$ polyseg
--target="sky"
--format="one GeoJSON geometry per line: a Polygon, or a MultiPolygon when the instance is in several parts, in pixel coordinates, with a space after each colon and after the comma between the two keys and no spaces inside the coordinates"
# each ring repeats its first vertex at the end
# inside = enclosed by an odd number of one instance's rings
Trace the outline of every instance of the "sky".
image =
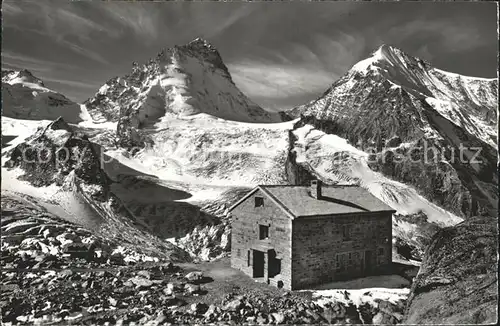
{"type": "Polygon", "coordinates": [[[146,62],[164,48],[185,44],[198,37],[206,39],[218,49],[237,86],[256,103],[267,109],[276,110],[296,106],[316,98],[355,63],[365,58],[381,44],[388,44],[433,63],[434,67],[464,75],[491,78],[497,77],[497,11],[495,3],[467,2],[268,2],[148,2],[144,3],[132,2],[43,1],[15,2],[6,0],[2,4],[2,69],[28,69],[49,87],[78,102],[82,102],[93,95],[106,81],[115,76],[123,76],[130,72],[133,62],[146,62]]]}

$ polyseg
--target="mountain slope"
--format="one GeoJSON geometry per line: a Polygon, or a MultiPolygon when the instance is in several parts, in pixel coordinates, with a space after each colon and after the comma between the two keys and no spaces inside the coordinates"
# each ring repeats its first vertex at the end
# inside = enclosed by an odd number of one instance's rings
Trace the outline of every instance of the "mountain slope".
{"type": "MultiPolygon", "coordinates": [[[[303,106],[293,109],[288,113],[296,117],[302,114],[316,113],[317,118],[325,118],[329,116],[339,116],[345,113],[345,107],[361,103],[366,106],[364,102],[370,98],[384,102],[384,98],[390,99],[389,103],[400,101],[410,102],[416,106],[419,101],[424,106],[428,105],[456,125],[490,145],[495,146],[497,137],[496,122],[497,116],[498,80],[463,76],[433,68],[429,63],[417,58],[413,57],[398,49],[384,44],[379,48],[368,58],[357,63],[343,76],[337,81],[319,98],[303,106]],[[389,93],[383,97],[383,92],[389,93]],[[414,96],[409,99],[404,97],[414,96]]],[[[397,121],[407,113],[411,116],[401,120],[403,126],[411,129],[411,123],[421,123],[420,118],[410,122],[411,117],[419,117],[412,111],[401,111],[400,116],[392,118],[397,121]]],[[[382,130],[378,138],[373,139],[378,146],[382,144],[383,132],[391,130],[382,130]]]]}
{"type": "Polygon", "coordinates": [[[149,227],[136,218],[112,190],[113,182],[102,168],[102,154],[100,148],[88,140],[87,136],[75,131],[63,119],[60,118],[44,127],[40,127],[35,134],[16,145],[5,148],[2,152],[5,161],[2,173],[2,191],[20,194],[25,197],[38,202],[52,213],[88,228],[99,235],[121,244],[125,248],[144,254],[184,261],[189,259],[188,255],[183,251],[153,235],[149,227]]]}
{"type": "MultiPolygon", "coordinates": [[[[486,182],[490,166],[479,166],[474,176],[478,180],[465,180],[473,167],[462,165],[404,163],[394,166],[384,158],[387,141],[392,140],[391,146],[403,149],[419,146],[419,142],[430,140],[442,150],[451,143],[455,146],[463,139],[475,145],[480,139],[466,131],[457,139],[448,139],[464,130],[443,116],[432,117],[427,112],[434,109],[418,94],[431,94],[418,62],[391,48],[381,48],[375,56],[383,56],[383,60],[370,59],[370,64],[359,63],[318,100],[302,106],[302,119],[278,124],[234,121],[229,107],[215,116],[212,111],[199,111],[192,100],[192,88],[215,74],[232,84],[229,74],[215,49],[202,40],[196,40],[187,45],[167,50],[146,65],[135,67],[131,75],[113,80],[101,88],[99,94],[86,103],[89,113],[95,117],[107,118],[117,122],[117,140],[113,146],[95,136],[94,140],[109,148],[108,154],[123,164],[159,178],[156,183],[170,186],[192,194],[191,198],[176,200],[204,207],[216,207],[217,215],[224,215],[224,207],[237,191],[260,184],[305,183],[314,176],[329,182],[347,182],[361,185],[398,211],[394,232],[397,238],[421,251],[438,228],[455,224],[489,203],[479,205],[476,192],[483,193],[482,201],[494,201],[491,179],[486,182]],[[189,96],[179,97],[177,103],[169,96],[180,89],[189,91],[189,96]],[[146,94],[157,84],[160,96],[153,98],[146,94]],[[192,84],[186,82],[186,71],[190,72],[192,84]],[[389,79],[407,86],[396,86],[389,79]],[[203,66],[203,73],[193,68],[203,66]],[[423,182],[433,177],[434,183],[423,182]],[[396,69],[396,63],[406,68],[396,69]],[[162,76],[167,76],[167,82],[162,82],[162,76]],[[148,92],[138,92],[140,87],[148,92]]],[[[159,197],[146,203],[134,202],[131,208],[145,219],[158,219],[164,203],[159,197]]],[[[195,235],[187,235],[179,241],[193,253],[201,250],[191,243],[201,233],[222,235],[225,231],[213,231],[210,225],[195,235]]],[[[212,107],[213,93],[209,90],[206,97],[197,98],[207,104],[204,109],[212,107]]],[[[487,163],[492,162],[492,152],[488,150],[480,155],[487,163]]],[[[248,116],[244,105],[233,110],[248,116]]],[[[454,87],[451,82],[448,92],[455,92],[454,87]]],[[[273,120],[262,116],[266,123],[273,120]]],[[[141,183],[137,179],[130,184],[141,183]]]]}
{"type": "Polygon", "coordinates": [[[54,120],[61,116],[67,121],[71,123],[76,123],[82,121],[80,105],[70,100],[63,95],[45,87],[44,83],[38,78],[34,76],[27,70],[18,71],[10,70],[2,70],[2,116],[19,119],[40,120],[54,120]]]}
{"type": "Polygon", "coordinates": [[[227,68],[224,64],[217,50],[206,41],[198,38],[183,46],[176,46],[164,50],[146,64],[140,65],[135,63],[132,72],[123,78],[116,77],[104,84],[94,96],[85,102],[88,111],[95,120],[105,119],[109,121],[118,121],[120,117],[126,115],[131,121],[131,125],[135,128],[151,127],[166,117],[187,116],[203,113],[228,120],[251,122],[273,122],[280,121],[278,115],[267,112],[254,103],[242,93],[235,85],[227,68]]]}
{"type": "Polygon", "coordinates": [[[495,189],[498,182],[496,171],[496,104],[498,81],[459,76],[434,69],[427,62],[410,56],[398,49],[388,46],[382,46],[370,57],[354,65],[351,70],[338,80],[318,99],[288,112],[291,117],[301,117],[301,125],[312,124],[319,129],[345,138],[356,147],[372,154],[369,163],[371,168],[401,182],[415,186],[424,197],[460,216],[472,216],[484,211],[496,210],[498,196],[495,189]]]}
{"type": "MultiPolygon", "coordinates": [[[[244,191],[258,184],[304,184],[314,177],[329,183],[347,183],[360,185],[397,210],[394,221],[395,246],[408,245],[418,257],[437,229],[458,223],[475,212],[493,208],[495,177],[491,173],[496,155],[488,144],[437,112],[420,96],[426,87],[418,64],[413,64],[412,68],[396,69],[396,59],[372,60],[370,64],[359,64],[338,81],[319,99],[301,107],[302,118],[282,123],[270,123],[274,118],[263,111],[254,117],[248,109],[251,102],[244,100],[241,105],[218,106],[220,117],[213,113],[215,93],[220,88],[207,88],[206,92],[192,93],[204,81],[223,81],[233,91],[239,94],[216,50],[203,40],[196,40],[187,45],[167,50],[145,65],[135,67],[131,75],[111,80],[85,105],[93,119],[110,119],[109,123],[83,123],[76,128],[102,147],[100,155],[106,159],[102,168],[111,182],[106,189],[120,200],[124,208],[135,221],[157,236],[179,244],[193,254],[208,258],[213,257],[211,249],[218,253],[228,248],[227,239],[230,231],[226,208],[239,198],[244,191]],[[459,163],[410,161],[407,157],[400,162],[390,159],[392,152],[410,153],[426,142],[437,147],[441,153],[454,157],[458,156],[448,148],[463,143],[484,148],[480,157],[484,162],[475,166],[459,163]],[[405,87],[395,86],[389,79],[406,85],[405,87]],[[183,96],[171,97],[181,91],[183,96]],[[377,66],[392,66],[391,70],[377,66]],[[149,96],[158,91],[160,96],[149,96]]],[[[413,59],[407,57],[402,65],[409,66],[413,59]]],[[[421,150],[411,154],[419,158],[423,155],[421,150]]],[[[232,93],[222,93],[234,99],[232,93]]]]}

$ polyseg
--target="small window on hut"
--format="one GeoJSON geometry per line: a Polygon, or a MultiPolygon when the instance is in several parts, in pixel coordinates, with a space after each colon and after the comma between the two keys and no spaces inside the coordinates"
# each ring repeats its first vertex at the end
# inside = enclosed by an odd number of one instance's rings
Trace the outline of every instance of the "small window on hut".
{"type": "Polygon", "coordinates": [[[349,226],[347,225],[343,225],[342,228],[342,232],[343,240],[346,241],[351,239],[350,230],[349,226]]]}
{"type": "Polygon", "coordinates": [[[384,248],[378,248],[378,255],[380,256],[384,255],[384,248]]]}
{"type": "Polygon", "coordinates": [[[259,225],[259,239],[267,239],[269,236],[269,226],[265,225],[259,225]]]}
{"type": "Polygon", "coordinates": [[[337,254],[336,257],[336,267],[337,271],[341,272],[345,270],[345,254],[337,254]]]}
{"type": "Polygon", "coordinates": [[[264,205],[264,198],[262,197],[255,197],[255,207],[263,207],[264,205]]]}

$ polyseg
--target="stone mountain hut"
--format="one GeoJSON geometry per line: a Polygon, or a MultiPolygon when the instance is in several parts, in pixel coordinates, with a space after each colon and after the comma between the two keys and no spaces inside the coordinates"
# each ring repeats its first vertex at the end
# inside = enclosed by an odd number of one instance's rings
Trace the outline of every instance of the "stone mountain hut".
{"type": "Polygon", "coordinates": [[[230,208],[232,217],[231,266],[242,271],[246,274],[269,284],[291,290],[300,289],[327,282],[374,274],[391,264],[392,250],[392,215],[395,211],[360,186],[323,186],[320,180],[312,180],[310,186],[261,185],[256,187],[230,208]]]}

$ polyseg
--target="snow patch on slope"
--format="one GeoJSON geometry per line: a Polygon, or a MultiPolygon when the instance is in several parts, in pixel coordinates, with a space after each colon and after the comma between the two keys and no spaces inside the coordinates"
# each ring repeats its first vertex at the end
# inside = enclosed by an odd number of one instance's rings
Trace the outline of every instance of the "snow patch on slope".
{"type": "Polygon", "coordinates": [[[294,149],[297,154],[297,162],[305,162],[317,173],[326,180],[334,182],[358,184],[368,190],[378,198],[396,210],[398,214],[409,215],[421,212],[427,214],[428,220],[442,226],[455,225],[463,220],[459,217],[450,213],[433,204],[418,194],[414,188],[388,178],[377,172],[372,171],[368,166],[368,154],[347,143],[345,139],[316,130],[311,125],[306,125],[293,132],[297,139],[294,149]]]}
{"type": "Polygon", "coordinates": [[[498,79],[496,78],[488,78],[469,76],[463,75],[451,72],[445,71],[440,69],[434,68],[434,70],[442,74],[446,75],[451,78],[461,78],[465,80],[472,81],[481,81],[490,82],[495,81],[498,79]]]}
{"type": "Polygon", "coordinates": [[[379,69],[376,65],[382,62],[382,61],[386,59],[386,57],[383,52],[381,47],[374,52],[373,52],[371,56],[365,59],[360,61],[354,65],[351,69],[351,71],[355,71],[364,74],[371,70],[377,71],[379,69]]]}
{"type": "Polygon", "coordinates": [[[250,186],[262,183],[283,183],[286,178],[283,167],[287,155],[288,137],[288,131],[294,127],[292,122],[277,124],[262,124],[242,123],[209,118],[206,115],[188,119],[173,119],[163,121],[163,128],[157,130],[151,134],[154,144],[145,148],[134,157],[134,161],[152,171],[161,179],[224,186],[250,186]]]}
{"type": "Polygon", "coordinates": [[[2,148],[2,154],[8,151],[24,141],[27,138],[34,134],[39,127],[44,127],[48,125],[51,121],[47,120],[30,120],[16,119],[2,116],[1,123],[2,136],[10,136],[15,138],[8,142],[6,147],[2,148]]]}
{"type": "Polygon", "coordinates": [[[372,306],[378,306],[378,300],[388,301],[394,304],[401,300],[406,300],[410,292],[410,288],[392,289],[390,288],[376,287],[374,288],[367,288],[355,290],[348,289],[342,290],[321,290],[313,292],[313,298],[316,298],[319,305],[324,305],[328,303],[341,302],[347,305],[352,304],[358,307],[368,302],[372,306]]]}
{"type": "Polygon", "coordinates": [[[378,300],[388,301],[394,304],[401,300],[406,300],[410,292],[409,281],[399,275],[381,275],[379,276],[372,276],[354,279],[353,280],[332,282],[315,287],[308,291],[313,291],[313,297],[319,304],[324,306],[329,303],[340,302],[346,305],[352,304],[358,307],[368,302],[371,306],[378,307],[378,300]]]}
{"type": "Polygon", "coordinates": [[[97,120],[93,120],[90,114],[89,114],[85,104],[81,104],[80,107],[81,112],[80,114],[80,118],[84,121],[78,122],[78,126],[86,128],[103,129],[112,129],[116,130],[117,126],[117,122],[108,121],[104,120],[99,121],[97,120]]]}

